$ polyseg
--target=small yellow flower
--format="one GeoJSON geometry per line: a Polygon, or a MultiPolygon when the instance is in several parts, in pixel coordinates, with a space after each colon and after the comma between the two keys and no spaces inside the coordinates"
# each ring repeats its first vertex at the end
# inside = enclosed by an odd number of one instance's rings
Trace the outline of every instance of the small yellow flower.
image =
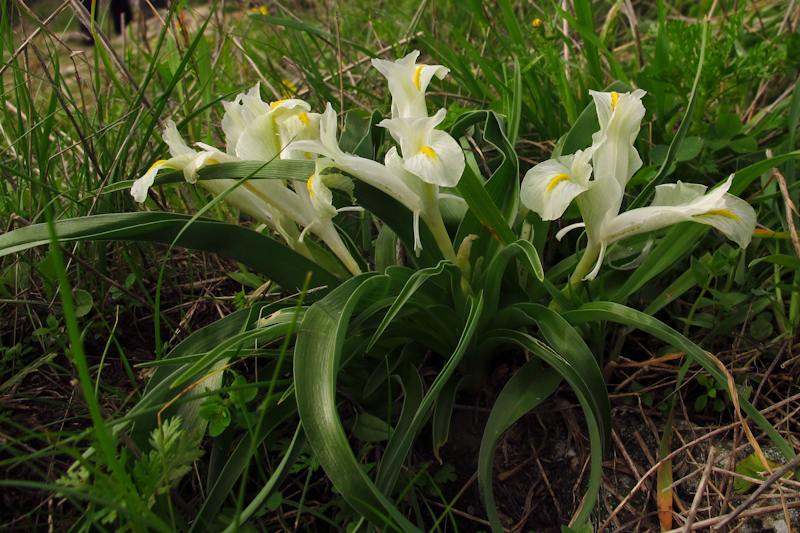
{"type": "Polygon", "coordinates": [[[532,21],[532,26],[534,29],[538,29],[542,27],[543,26],[543,22],[541,19],[537,18],[532,21]]]}
{"type": "Polygon", "coordinates": [[[281,91],[284,98],[290,98],[294,96],[297,92],[297,87],[290,81],[282,78],[281,83],[281,91]]]}

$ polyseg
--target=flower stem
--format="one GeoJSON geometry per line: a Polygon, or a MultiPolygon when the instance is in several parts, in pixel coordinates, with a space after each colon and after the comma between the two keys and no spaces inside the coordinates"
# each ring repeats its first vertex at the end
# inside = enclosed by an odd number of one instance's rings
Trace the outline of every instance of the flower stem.
{"type": "Polygon", "coordinates": [[[600,247],[595,245],[590,245],[585,250],[583,255],[577,265],[571,276],[568,284],[561,292],[569,298],[570,286],[574,292],[577,290],[584,278],[591,270],[599,257],[600,247]]]}
{"type": "Polygon", "coordinates": [[[420,217],[424,220],[432,233],[445,259],[454,263],[458,264],[455,251],[452,242],[444,224],[439,207],[438,198],[438,186],[424,183],[424,189],[423,208],[420,213],[420,217]]]}

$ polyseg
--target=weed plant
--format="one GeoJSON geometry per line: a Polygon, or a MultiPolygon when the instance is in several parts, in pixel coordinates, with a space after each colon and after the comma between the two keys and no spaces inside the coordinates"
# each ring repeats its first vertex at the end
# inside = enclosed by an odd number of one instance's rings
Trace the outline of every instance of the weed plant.
{"type": "Polygon", "coordinates": [[[94,28],[96,46],[76,45],[66,33],[89,16],[77,3],[30,10],[22,1],[2,0],[2,90],[0,99],[0,463],[4,530],[135,531],[577,531],[709,527],[757,516],[754,501],[773,502],[787,523],[796,501],[797,330],[800,317],[800,241],[797,237],[798,9],[794,4],[679,3],[574,0],[540,5],[507,0],[456,2],[295,3],[190,5],[181,0],[147,18],[143,12],[119,38],[105,38],[102,16],[94,28]],[[603,462],[621,451],[636,483],[626,494],[608,482],[620,469],[603,462]],[[711,479],[705,510],[686,503],[688,479],[703,472],[698,495],[711,479]],[[710,474],[716,451],[705,443],[725,430],[735,444],[710,474]],[[624,415],[640,417],[648,434],[620,438],[624,415]],[[541,417],[559,418],[551,431],[567,423],[568,437],[552,442],[541,417]]]}

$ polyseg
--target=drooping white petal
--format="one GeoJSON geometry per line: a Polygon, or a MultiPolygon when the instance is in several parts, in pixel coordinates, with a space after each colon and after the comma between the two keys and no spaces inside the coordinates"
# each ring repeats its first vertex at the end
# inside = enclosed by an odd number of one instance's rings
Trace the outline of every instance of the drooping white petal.
{"type": "MultiPolygon", "coordinates": [[[[590,91],[596,106],[600,128],[592,137],[596,150],[593,156],[594,180],[615,179],[623,192],[628,181],[641,166],[642,162],[634,143],[640,129],[645,112],[641,99],[646,93],[642,90],[637,90],[631,93],[609,93],[590,91]]],[[[615,209],[619,212],[619,204],[615,209]]]]}
{"type": "Polygon", "coordinates": [[[404,168],[427,183],[444,187],[455,187],[462,176],[466,164],[463,152],[457,141],[445,131],[433,129],[443,121],[446,115],[446,109],[441,109],[433,117],[389,119],[384,120],[378,125],[388,129],[393,137],[401,146],[404,168]]]}
{"type": "Polygon", "coordinates": [[[166,160],[160,160],[155,162],[146,172],[146,173],[136,180],[130,189],[130,193],[136,201],[140,203],[145,201],[149,189],[153,184],[158,171],[163,168],[170,168],[174,170],[182,170],[194,160],[198,154],[190,148],[191,152],[186,154],[166,160]]]}
{"type": "Polygon", "coordinates": [[[562,216],[573,199],[588,190],[588,182],[593,168],[587,163],[584,151],[579,151],[575,154],[560,157],[543,162],[535,166],[526,173],[521,186],[520,199],[527,208],[539,214],[543,220],[554,220],[562,216]]]}
{"type": "Polygon", "coordinates": [[[130,193],[137,202],[141,203],[145,201],[149,189],[153,184],[158,171],[167,164],[168,160],[158,160],[146,172],[146,173],[136,180],[134,182],[130,189],[130,193]]]}
{"type": "Polygon", "coordinates": [[[703,196],[696,197],[699,187],[688,184],[663,185],[664,189],[658,197],[660,201],[675,201],[692,196],[696,196],[691,202],[675,205],[654,205],[628,211],[616,217],[604,227],[604,239],[609,244],[631,235],[653,231],[682,221],[692,221],[713,226],[744,248],[749,244],[756,224],[755,210],[746,202],[726,192],[730,185],[732,176],[723,185],[703,196]]]}
{"type": "Polygon", "coordinates": [[[406,56],[393,62],[379,59],[372,59],[372,65],[387,78],[392,99],[392,118],[420,118],[428,115],[425,103],[425,94],[428,85],[434,76],[443,79],[450,70],[442,65],[417,65],[416,61],[419,55],[419,51],[413,51],[406,56]]]}

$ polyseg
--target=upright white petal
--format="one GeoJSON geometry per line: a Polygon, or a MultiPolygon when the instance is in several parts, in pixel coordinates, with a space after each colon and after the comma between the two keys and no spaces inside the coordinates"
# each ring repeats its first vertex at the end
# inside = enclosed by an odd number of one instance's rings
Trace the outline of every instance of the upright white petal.
{"type": "MultiPolygon", "coordinates": [[[[301,112],[278,121],[280,137],[283,145],[287,146],[293,142],[303,140],[319,140],[320,136],[320,125],[321,115],[317,113],[301,112]]],[[[288,147],[281,152],[281,157],[285,159],[312,159],[311,153],[292,149],[288,147]]]]}
{"type": "MultiPolygon", "coordinates": [[[[609,93],[590,91],[596,106],[600,128],[592,137],[596,150],[593,156],[594,180],[616,179],[622,191],[634,173],[643,165],[634,143],[640,129],[645,112],[641,99],[646,93],[642,90],[637,90],[631,93],[609,93]]],[[[619,211],[619,204],[615,210],[619,211]]]]}
{"type": "Polygon", "coordinates": [[[586,152],[579,151],[574,154],[560,157],[543,162],[535,166],[528,171],[523,179],[520,192],[520,199],[527,208],[539,214],[543,220],[554,220],[562,216],[573,199],[588,190],[588,184],[592,169],[587,160],[586,152]]]}
{"type": "Polygon", "coordinates": [[[428,116],[425,101],[425,94],[428,85],[434,76],[443,79],[450,70],[442,65],[417,65],[416,61],[419,55],[419,51],[413,51],[406,56],[393,62],[379,59],[372,59],[372,65],[387,78],[392,99],[392,118],[418,118],[428,116]]]}

